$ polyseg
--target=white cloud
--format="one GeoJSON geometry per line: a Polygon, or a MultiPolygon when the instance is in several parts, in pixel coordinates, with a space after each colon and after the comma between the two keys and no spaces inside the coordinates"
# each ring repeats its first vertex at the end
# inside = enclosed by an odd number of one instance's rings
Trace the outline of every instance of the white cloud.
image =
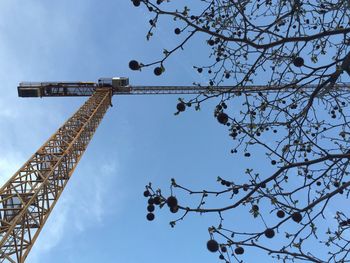
{"type": "MultiPolygon", "coordinates": [[[[98,223],[103,223],[103,217],[108,215],[108,211],[112,211],[116,212],[112,200],[110,200],[110,192],[115,184],[113,181],[118,181],[119,168],[117,160],[113,159],[114,160],[107,160],[99,165],[92,167],[85,163],[84,171],[80,172],[78,176],[85,177],[83,180],[79,181],[80,189],[84,189],[84,191],[76,189],[72,190],[72,195],[79,194],[79,205],[75,207],[75,224],[80,231],[83,231],[87,228],[98,223]]],[[[78,200],[74,198],[76,202],[78,200]]]]}
{"type": "MultiPolygon", "coordinates": [[[[19,82],[25,80],[57,80],[74,74],[77,69],[83,62],[85,53],[92,52],[87,46],[89,35],[88,30],[82,21],[86,22],[93,13],[86,15],[89,10],[89,1],[82,0],[74,2],[67,0],[51,3],[44,1],[32,1],[28,2],[8,0],[0,1],[0,74],[1,86],[0,109],[0,183],[2,184],[19,169],[28,158],[66,118],[63,113],[74,104],[63,100],[18,99],[16,87],[19,82]]],[[[49,252],[60,244],[63,237],[78,235],[78,233],[103,222],[104,217],[112,210],[113,200],[108,200],[110,188],[113,187],[112,181],[116,180],[115,175],[120,170],[115,157],[113,160],[103,160],[98,167],[89,167],[89,162],[85,162],[85,168],[80,165],[67,188],[72,185],[69,192],[63,193],[34,246],[29,256],[29,263],[39,262],[43,255],[49,252]]],[[[95,63],[86,63],[93,66],[95,63]]]]}
{"type": "Polygon", "coordinates": [[[108,211],[116,212],[114,203],[108,201],[109,194],[114,185],[113,181],[117,179],[115,175],[118,174],[118,163],[114,160],[107,160],[100,164],[99,168],[90,167],[84,162],[85,166],[78,170],[72,178],[74,181],[68,183],[70,189],[69,193],[63,193],[41,233],[28,258],[30,263],[39,263],[42,257],[53,249],[61,244],[63,238],[68,239],[69,237],[73,238],[83,231],[87,231],[90,228],[103,223],[104,217],[108,216],[108,211]]]}
{"type": "Polygon", "coordinates": [[[9,178],[13,174],[20,168],[22,164],[20,162],[23,158],[22,154],[19,152],[11,151],[4,154],[3,153],[1,157],[0,155],[0,183],[1,185],[5,183],[9,178]]]}
{"type": "Polygon", "coordinates": [[[41,259],[43,254],[48,253],[52,249],[58,245],[61,241],[67,226],[69,217],[68,215],[70,208],[66,199],[62,198],[56,206],[54,210],[59,210],[59,213],[55,213],[55,216],[49,218],[43,231],[41,231],[40,235],[31,251],[28,258],[31,263],[36,263],[43,262],[39,259],[41,259]]]}
{"type": "Polygon", "coordinates": [[[42,235],[41,239],[41,243],[40,240],[36,245],[40,247],[40,250],[44,252],[48,251],[56,246],[61,240],[65,230],[67,223],[68,219],[69,207],[67,204],[68,203],[67,199],[62,199],[64,200],[60,200],[60,205],[54,208],[60,211],[58,212],[60,213],[56,213],[55,217],[51,220],[55,222],[51,224],[50,223],[50,227],[45,229],[41,234],[42,235]]]}

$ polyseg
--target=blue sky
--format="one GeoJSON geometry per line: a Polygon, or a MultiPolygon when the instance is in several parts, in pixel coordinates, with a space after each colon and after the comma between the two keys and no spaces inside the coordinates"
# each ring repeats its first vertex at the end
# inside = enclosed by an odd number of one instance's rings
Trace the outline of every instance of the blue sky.
{"type": "MultiPolygon", "coordinates": [[[[146,201],[142,195],[145,185],[150,181],[167,190],[172,176],[185,184],[204,188],[208,183],[214,183],[218,174],[235,170],[229,152],[230,148],[229,139],[223,126],[219,126],[213,116],[213,107],[208,105],[199,113],[190,112],[174,117],[177,96],[136,96],[114,98],[114,106],[107,114],[27,259],[28,263],[62,262],[215,262],[218,256],[207,252],[205,246],[208,238],[207,227],[214,223],[211,216],[196,217],[190,216],[187,221],[171,230],[168,223],[173,218],[166,212],[156,214],[156,220],[150,223],[146,219],[146,201]]],[[[128,69],[129,60],[135,58],[146,62],[158,58],[164,48],[172,48],[173,27],[159,27],[155,39],[148,44],[145,39],[149,16],[143,9],[135,9],[130,1],[71,1],[65,0],[57,2],[4,0],[0,2],[0,74],[2,95],[0,99],[0,171],[2,183],[14,173],[29,157],[82,103],[83,99],[71,98],[57,99],[22,99],[17,97],[16,87],[20,81],[42,81],[67,80],[96,81],[99,77],[128,76],[132,84],[147,85],[158,85],[167,84],[186,85],[198,80],[199,76],[192,68],[193,62],[200,55],[189,52],[169,61],[166,73],[161,77],[154,76],[152,70],[136,73],[128,69]]]]}
{"type": "MultiPolygon", "coordinates": [[[[108,112],[32,250],[28,258],[27,263],[62,262],[122,262],[126,263],[143,262],[218,262],[218,254],[211,254],[206,249],[206,242],[209,237],[207,229],[219,221],[215,215],[191,215],[174,229],[170,228],[169,221],[177,218],[166,212],[156,212],[156,219],[152,223],[146,220],[146,201],[143,196],[144,186],[151,181],[157,186],[167,190],[173,176],[181,184],[201,190],[209,186],[217,190],[216,177],[223,176],[239,182],[247,166],[260,167],[260,162],[242,162],[242,155],[230,155],[231,143],[226,127],[218,124],[213,115],[215,101],[204,104],[200,112],[189,110],[178,116],[174,116],[178,96],[123,96],[112,99],[114,106],[108,112]]],[[[194,52],[181,52],[165,64],[166,72],[160,77],[153,76],[152,69],[132,73],[128,68],[128,62],[133,59],[149,62],[159,58],[163,48],[169,49],[174,46],[173,24],[164,23],[157,28],[156,35],[149,43],[145,38],[148,28],[149,15],[144,8],[134,8],[130,1],[64,0],[54,2],[41,0],[24,1],[16,0],[1,0],[0,5],[0,74],[2,95],[0,101],[0,179],[2,183],[13,174],[50,135],[83,103],[84,99],[68,98],[24,99],[17,97],[17,84],[22,81],[96,81],[99,77],[128,76],[133,85],[191,85],[194,81],[206,83],[205,75],[199,75],[191,67],[206,59],[205,48],[196,48],[194,52]]],[[[236,213],[227,214],[227,221],[245,220],[238,209],[236,213]]],[[[200,46],[204,41],[199,38],[189,46],[200,46]]],[[[248,254],[244,257],[251,263],[255,254],[248,254]]],[[[180,203],[187,203],[185,199],[179,199],[180,203]]]]}

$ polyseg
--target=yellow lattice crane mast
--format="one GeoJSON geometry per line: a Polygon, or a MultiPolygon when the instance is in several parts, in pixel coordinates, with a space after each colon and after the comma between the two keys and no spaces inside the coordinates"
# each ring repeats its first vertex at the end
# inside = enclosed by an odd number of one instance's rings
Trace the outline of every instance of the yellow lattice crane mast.
{"type": "Polygon", "coordinates": [[[166,94],[197,93],[204,89],[193,87],[130,87],[127,78],[113,78],[111,79],[100,79],[98,83],[88,82],[33,82],[21,83],[18,87],[18,93],[20,97],[49,97],[86,96],[90,97],[71,118],[66,121],[31,157],[5,184],[0,190],[0,262],[24,262],[28,254],[44,225],[54,206],[62,192],[104,115],[111,104],[111,97],[116,94],[166,94]]]}
{"type": "MultiPolygon", "coordinates": [[[[110,105],[113,95],[162,94],[216,94],[220,92],[232,92],[232,87],[224,86],[218,88],[194,86],[130,86],[128,78],[101,78],[97,83],[91,82],[22,82],[18,87],[18,96],[23,97],[53,97],[86,96],[90,98],[67,120],[0,189],[0,262],[23,263],[60,196],[99,124],[110,105]]],[[[233,92],[254,92],[271,89],[271,87],[263,86],[253,86],[242,89],[235,87],[233,92]]],[[[279,90],[278,86],[272,90],[279,90]]]]}

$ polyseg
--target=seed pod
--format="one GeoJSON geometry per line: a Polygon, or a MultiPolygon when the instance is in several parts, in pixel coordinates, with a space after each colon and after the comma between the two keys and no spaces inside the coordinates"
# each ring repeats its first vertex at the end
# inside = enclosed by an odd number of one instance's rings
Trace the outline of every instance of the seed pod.
{"type": "Polygon", "coordinates": [[[293,61],[294,66],[298,67],[302,67],[304,64],[304,59],[301,57],[296,57],[293,61]]]}
{"type": "Polygon", "coordinates": [[[218,123],[225,124],[228,122],[228,115],[225,113],[222,112],[217,115],[217,120],[220,122],[218,123]]]}
{"type": "Polygon", "coordinates": [[[218,251],[219,247],[218,242],[213,239],[212,239],[208,241],[207,244],[207,248],[210,252],[214,252],[213,253],[218,251]]]}
{"type": "Polygon", "coordinates": [[[244,253],[244,248],[242,247],[237,247],[235,250],[235,254],[240,255],[244,253]]]}
{"type": "Polygon", "coordinates": [[[147,220],[152,221],[154,220],[155,216],[153,213],[148,213],[146,217],[147,217],[147,220]]]}
{"type": "Polygon", "coordinates": [[[139,63],[135,60],[131,60],[129,63],[129,68],[132,70],[139,70],[140,68],[140,67],[139,63]]]}
{"type": "Polygon", "coordinates": [[[179,102],[177,105],[177,109],[180,113],[181,112],[185,111],[186,107],[186,106],[183,102],[179,102]]]}
{"type": "Polygon", "coordinates": [[[267,228],[264,233],[267,238],[273,238],[275,234],[274,230],[270,228],[267,228]]]}
{"type": "Polygon", "coordinates": [[[169,198],[168,196],[167,203],[168,207],[173,208],[171,207],[176,207],[178,204],[178,200],[175,198],[177,197],[171,196],[169,198]]]}

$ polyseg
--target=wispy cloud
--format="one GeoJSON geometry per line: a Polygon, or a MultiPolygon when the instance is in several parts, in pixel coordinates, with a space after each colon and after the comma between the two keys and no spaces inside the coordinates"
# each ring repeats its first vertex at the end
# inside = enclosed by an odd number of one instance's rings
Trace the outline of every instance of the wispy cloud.
{"type": "Polygon", "coordinates": [[[15,173],[20,167],[21,165],[20,160],[24,158],[20,152],[11,151],[0,156],[0,184],[2,185],[8,180],[11,175],[15,173]]]}
{"type": "Polygon", "coordinates": [[[72,178],[74,181],[69,183],[67,187],[70,188],[68,193],[63,193],[59,201],[50,216],[28,258],[30,263],[40,263],[43,256],[59,245],[66,238],[77,236],[82,232],[87,231],[92,227],[96,227],[96,225],[103,224],[104,219],[110,211],[116,212],[114,202],[108,202],[109,192],[113,189],[114,185],[113,181],[118,180],[116,176],[118,173],[118,162],[114,160],[105,161],[97,166],[88,165],[84,160],[85,166],[80,168],[72,178]],[[75,181],[73,178],[80,176],[75,181]]]}
{"type": "MultiPolygon", "coordinates": [[[[92,15],[96,15],[94,10],[90,10],[89,1],[84,0],[72,1],[66,0],[55,3],[49,3],[45,1],[37,1],[30,3],[4,0],[0,2],[0,79],[1,83],[0,110],[0,183],[2,184],[19,169],[28,158],[64,120],[73,103],[62,100],[18,99],[16,88],[19,81],[52,80],[71,80],[81,68],[81,74],[86,74],[87,68],[95,65],[94,53],[88,44],[91,37],[90,27],[85,24],[92,15]]],[[[64,237],[75,236],[84,231],[99,224],[103,224],[105,218],[111,213],[116,213],[115,200],[110,200],[110,193],[118,179],[115,175],[119,173],[118,157],[100,160],[93,160],[98,164],[81,159],[84,164],[80,164],[49,218],[34,247],[29,255],[28,262],[35,263],[41,262],[44,255],[61,244],[64,237]]]]}
{"type": "Polygon", "coordinates": [[[115,160],[109,160],[99,164],[97,160],[94,160],[95,164],[88,165],[83,159],[84,166],[77,176],[80,176],[79,181],[79,186],[75,183],[76,188],[72,190],[70,198],[75,202],[73,223],[79,231],[83,231],[87,228],[99,223],[103,223],[104,216],[107,216],[108,212],[112,210],[116,212],[112,207],[114,207],[112,200],[109,199],[110,193],[113,189],[116,181],[118,181],[118,176],[119,172],[118,165],[118,161],[114,159],[115,160]]]}
{"type": "MultiPolygon", "coordinates": [[[[41,248],[40,249],[41,252],[46,252],[50,250],[56,246],[61,240],[63,235],[64,235],[65,227],[69,218],[68,217],[69,210],[70,208],[68,204],[69,201],[66,199],[62,199],[64,200],[60,200],[60,204],[55,207],[55,209],[59,210],[59,214],[57,212],[53,219],[48,219],[54,222],[49,225],[51,226],[44,229],[46,230],[41,233],[41,239],[36,245],[41,248]]],[[[38,256],[41,254],[37,254],[38,256]]]]}

